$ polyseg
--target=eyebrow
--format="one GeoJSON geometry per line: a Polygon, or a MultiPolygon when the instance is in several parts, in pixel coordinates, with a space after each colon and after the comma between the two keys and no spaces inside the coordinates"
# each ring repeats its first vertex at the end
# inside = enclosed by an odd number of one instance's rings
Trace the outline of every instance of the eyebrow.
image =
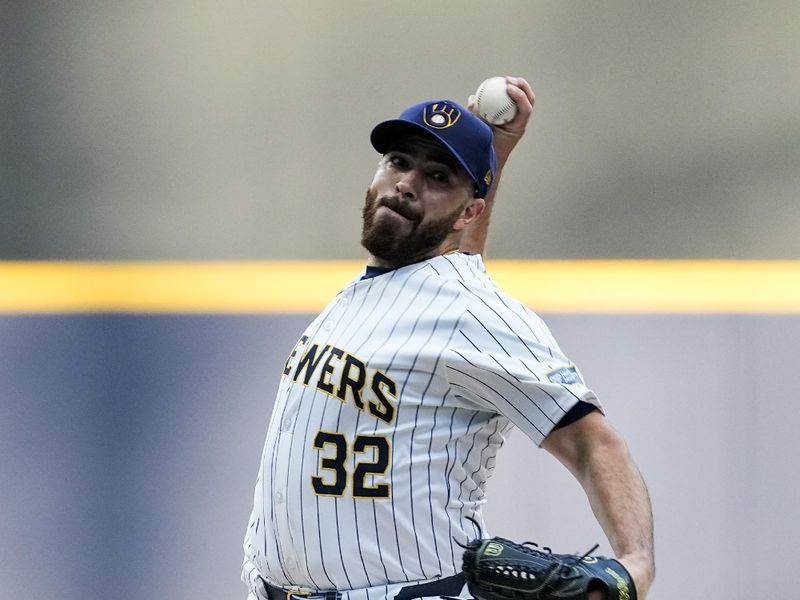
{"type": "Polygon", "coordinates": [[[397,151],[411,154],[417,151],[425,155],[426,159],[442,164],[454,173],[458,173],[464,169],[449,152],[439,146],[436,142],[415,136],[416,137],[403,139],[394,142],[390,147],[388,152],[397,151]],[[419,143],[420,139],[422,143],[419,143]]]}

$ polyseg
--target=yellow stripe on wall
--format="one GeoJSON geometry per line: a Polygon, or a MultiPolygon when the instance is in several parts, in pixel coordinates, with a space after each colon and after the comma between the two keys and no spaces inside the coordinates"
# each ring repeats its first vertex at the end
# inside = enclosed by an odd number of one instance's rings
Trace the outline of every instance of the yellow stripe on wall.
{"type": "MultiPolygon", "coordinates": [[[[62,313],[316,313],[364,267],[361,261],[269,261],[261,262],[0,262],[0,312],[8,314],[62,313]]],[[[497,260],[486,263],[489,273],[501,288],[538,312],[581,313],[753,313],[800,314],[800,261],[523,261],[497,260]]]]}

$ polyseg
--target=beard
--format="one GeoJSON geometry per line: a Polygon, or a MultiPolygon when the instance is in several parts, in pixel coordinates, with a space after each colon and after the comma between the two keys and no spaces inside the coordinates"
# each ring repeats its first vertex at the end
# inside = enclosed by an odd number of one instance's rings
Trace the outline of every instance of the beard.
{"type": "Polygon", "coordinates": [[[453,226],[461,215],[466,202],[451,213],[433,221],[422,223],[420,215],[410,212],[409,208],[404,206],[398,196],[385,196],[378,199],[377,193],[367,190],[363,211],[362,246],[374,256],[389,264],[401,266],[429,258],[438,254],[439,247],[453,230],[453,226]],[[376,211],[381,206],[387,206],[412,221],[412,230],[405,234],[399,232],[397,226],[387,219],[376,220],[376,211]]]}

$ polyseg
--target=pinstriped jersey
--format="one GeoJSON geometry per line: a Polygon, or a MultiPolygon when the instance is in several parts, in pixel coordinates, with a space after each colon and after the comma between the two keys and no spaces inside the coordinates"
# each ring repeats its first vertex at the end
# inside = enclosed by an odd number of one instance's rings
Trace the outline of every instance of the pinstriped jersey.
{"type": "Polygon", "coordinates": [[[255,492],[254,506],[244,542],[246,560],[265,578],[280,586],[296,585],[318,590],[367,590],[358,597],[378,600],[399,584],[444,578],[459,572],[462,550],[454,541],[465,543],[479,534],[467,516],[482,523],[481,510],[497,453],[510,429],[516,425],[538,444],[579,400],[600,406],[593,392],[584,385],[578,368],[565,357],[542,319],[499,289],[487,275],[481,257],[457,253],[440,256],[366,279],[356,279],[343,289],[303,333],[282,367],[282,377],[268,430],[255,492]]]}

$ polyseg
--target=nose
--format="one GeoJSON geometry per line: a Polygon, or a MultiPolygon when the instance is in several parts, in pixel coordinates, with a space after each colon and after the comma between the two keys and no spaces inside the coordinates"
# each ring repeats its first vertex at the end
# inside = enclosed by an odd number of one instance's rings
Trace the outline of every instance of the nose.
{"type": "Polygon", "coordinates": [[[419,182],[418,177],[418,173],[416,169],[409,169],[402,174],[395,186],[396,192],[404,198],[409,200],[417,198],[417,187],[419,182]]]}

